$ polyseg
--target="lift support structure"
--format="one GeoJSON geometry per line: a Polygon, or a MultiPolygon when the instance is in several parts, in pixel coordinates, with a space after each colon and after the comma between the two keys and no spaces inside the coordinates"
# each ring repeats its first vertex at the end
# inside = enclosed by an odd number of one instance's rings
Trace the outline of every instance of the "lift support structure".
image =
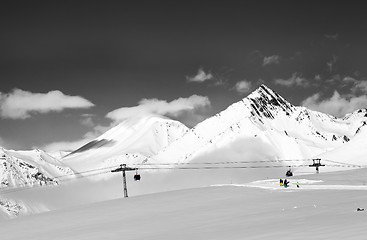
{"type": "Polygon", "coordinates": [[[321,159],[319,158],[315,158],[317,159],[311,159],[313,160],[313,164],[308,166],[311,167],[316,167],[316,172],[319,173],[319,167],[324,166],[326,165],[322,164],[321,163],[321,159]]]}
{"type": "Polygon", "coordinates": [[[121,170],[123,177],[123,182],[124,194],[124,198],[127,198],[128,196],[127,190],[126,175],[126,171],[135,171],[139,169],[137,168],[131,168],[126,166],[128,165],[124,164],[121,164],[119,168],[112,170],[110,171],[113,172],[120,172],[121,170]]]}

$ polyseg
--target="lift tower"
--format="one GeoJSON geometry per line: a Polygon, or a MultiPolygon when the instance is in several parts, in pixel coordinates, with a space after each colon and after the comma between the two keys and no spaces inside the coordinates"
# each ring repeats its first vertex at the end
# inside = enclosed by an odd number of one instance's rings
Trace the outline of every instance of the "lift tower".
{"type": "Polygon", "coordinates": [[[321,163],[321,159],[319,158],[315,158],[317,159],[311,159],[313,160],[313,164],[308,166],[311,167],[316,167],[316,172],[319,173],[319,167],[322,166],[326,166],[322,164],[321,163]]]}
{"type": "Polygon", "coordinates": [[[124,194],[124,198],[128,197],[127,189],[126,178],[126,171],[135,171],[139,169],[137,168],[131,168],[126,166],[126,164],[121,164],[119,168],[112,170],[110,171],[113,172],[118,172],[122,171],[123,179],[124,194]]]}

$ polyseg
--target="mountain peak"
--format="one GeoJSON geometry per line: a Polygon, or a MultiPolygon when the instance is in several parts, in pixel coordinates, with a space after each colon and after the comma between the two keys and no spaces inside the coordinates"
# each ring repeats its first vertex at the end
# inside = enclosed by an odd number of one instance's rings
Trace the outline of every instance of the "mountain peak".
{"type": "Polygon", "coordinates": [[[289,104],[286,100],[277,93],[268,87],[264,84],[261,84],[259,88],[258,88],[247,97],[250,98],[258,98],[260,97],[265,98],[270,100],[274,99],[275,100],[282,100],[282,102],[285,102],[289,104]]]}
{"type": "Polygon", "coordinates": [[[250,94],[247,98],[250,102],[253,112],[259,116],[264,116],[268,118],[274,118],[272,113],[276,110],[280,110],[285,111],[287,115],[294,111],[294,106],[287,101],[277,93],[263,84],[260,87],[250,94]]]}

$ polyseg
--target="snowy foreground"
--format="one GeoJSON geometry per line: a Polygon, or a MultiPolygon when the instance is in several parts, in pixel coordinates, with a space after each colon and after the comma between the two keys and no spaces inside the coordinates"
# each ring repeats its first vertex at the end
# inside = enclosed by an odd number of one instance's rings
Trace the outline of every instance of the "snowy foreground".
{"type": "Polygon", "coordinates": [[[290,188],[279,187],[279,179],[269,179],[241,184],[216,185],[211,187],[189,189],[136,196],[124,199],[118,199],[52,211],[1,222],[0,235],[2,240],[17,239],[128,239],[231,239],[366,239],[367,233],[367,169],[361,169],[348,171],[297,176],[290,179],[290,188]],[[301,184],[299,189],[294,186],[297,181],[301,184]],[[358,208],[365,208],[365,211],[356,211],[358,208]]]}

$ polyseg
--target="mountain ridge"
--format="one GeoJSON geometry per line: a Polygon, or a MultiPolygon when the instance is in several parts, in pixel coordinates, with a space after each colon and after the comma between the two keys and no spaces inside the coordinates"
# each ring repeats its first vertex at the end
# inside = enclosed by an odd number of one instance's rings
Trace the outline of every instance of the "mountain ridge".
{"type": "MultiPolygon", "coordinates": [[[[169,161],[174,155],[178,156],[180,162],[187,162],[206,151],[204,146],[223,141],[224,138],[233,138],[244,137],[251,138],[264,132],[276,136],[263,137],[265,142],[271,141],[268,138],[284,138],[284,134],[290,138],[283,141],[296,142],[303,147],[314,153],[307,154],[303,154],[303,157],[310,157],[331,149],[349,141],[363,122],[359,118],[353,123],[346,124],[342,119],[338,119],[330,115],[313,111],[303,107],[297,107],[291,104],[278,94],[263,84],[259,88],[240,101],[232,104],[224,110],[198,124],[187,132],[183,137],[170,145],[170,146],[153,157],[156,161],[160,162],[169,161]],[[327,149],[317,149],[313,146],[315,143],[322,146],[327,149]],[[186,146],[182,149],[180,154],[180,146],[186,146]]],[[[288,157],[301,157],[301,152],[296,156],[284,154],[281,156],[274,156],[275,158],[288,157]]],[[[279,149],[281,152],[285,149],[279,149]]],[[[229,140],[227,144],[231,144],[229,140]]],[[[276,144],[274,139],[273,144],[276,144]]]]}
{"type": "MultiPolygon", "coordinates": [[[[129,164],[160,163],[186,163],[192,161],[196,158],[225,147],[230,147],[231,143],[238,141],[256,141],[261,145],[269,147],[274,154],[270,157],[274,159],[289,158],[307,158],[314,157],[337,148],[350,141],[361,128],[367,123],[367,109],[361,109],[347,115],[343,118],[337,118],[330,115],[291,104],[283,97],[263,84],[257,89],[241,100],[230,105],[226,109],[199,123],[194,127],[189,129],[180,122],[156,116],[149,116],[129,119],[113,127],[94,140],[62,158],[62,163],[71,168],[70,171],[81,172],[93,169],[118,165],[124,162],[129,164]]],[[[54,158],[47,158],[50,162],[55,162],[54,158]]]]}

